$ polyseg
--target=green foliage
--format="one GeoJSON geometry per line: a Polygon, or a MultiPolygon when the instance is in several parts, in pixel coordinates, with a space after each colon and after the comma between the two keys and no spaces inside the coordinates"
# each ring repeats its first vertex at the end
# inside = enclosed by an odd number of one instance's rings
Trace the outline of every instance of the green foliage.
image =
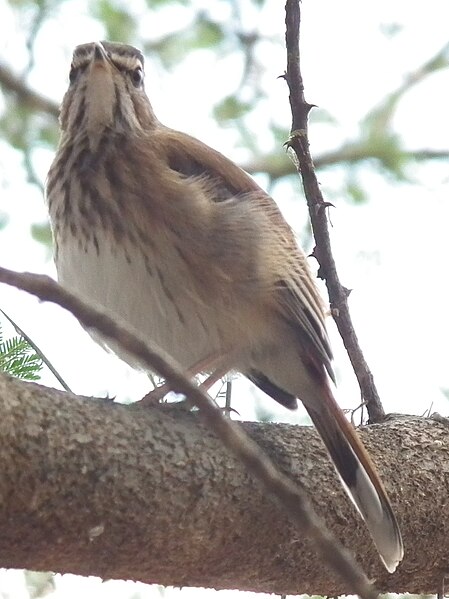
{"type": "Polygon", "coordinates": [[[359,180],[355,176],[350,176],[347,181],[346,188],[346,197],[350,197],[355,204],[361,204],[367,201],[367,195],[366,191],[363,187],[359,180]]]}
{"type": "Polygon", "coordinates": [[[22,104],[11,103],[0,119],[0,129],[4,137],[6,138],[13,148],[24,151],[27,146],[30,142],[29,136],[27,134],[28,129],[26,126],[31,112],[22,104]]]}
{"type": "Polygon", "coordinates": [[[189,4],[189,0],[147,0],[147,4],[149,8],[153,9],[157,9],[166,6],[170,6],[174,4],[180,4],[185,6],[189,4]]]}
{"type": "Polygon", "coordinates": [[[56,146],[59,135],[56,119],[51,115],[40,114],[33,111],[30,107],[23,103],[13,101],[7,103],[0,117],[0,133],[3,139],[7,141],[12,148],[21,152],[23,156],[23,163],[27,177],[30,182],[42,187],[42,181],[43,177],[39,177],[34,171],[32,158],[34,150],[38,148],[54,149],[56,146]]]}
{"type": "Polygon", "coordinates": [[[200,14],[196,20],[194,34],[191,38],[191,48],[210,48],[214,46],[218,46],[224,39],[224,32],[221,26],[207,17],[206,15],[200,14]]]}
{"type": "Polygon", "coordinates": [[[3,332],[0,323],[0,371],[6,372],[12,376],[25,380],[34,381],[39,380],[40,376],[40,372],[43,364],[41,358],[36,354],[34,350],[24,338],[20,336],[16,336],[8,339],[3,339],[3,332]]]}
{"type": "Polygon", "coordinates": [[[58,142],[59,138],[59,134],[58,129],[54,120],[49,121],[47,118],[44,122],[39,123],[39,138],[43,146],[53,149],[55,148],[58,142]]]}
{"type": "Polygon", "coordinates": [[[239,119],[249,112],[252,106],[248,103],[240,101],[235,95],[225,97],[218,105],[214,106],[214,117],[221,122],[239,119]]]}
{"type": "Polygon", "coordinates": [[[106,37],[109,41],[131,42],[135,35],[137,23],[134,17],[128,9],[123,6],[120,6],[118,2],[114,2],[107,0],[101,0],[90,4],[91,12],[93,17],[103,22],[107,32],[106,37]]]}
{"type": "Polygon", "coordinates": [[[194,15],[192,22],[185,28],[165,35],[160,40],[154,41],[150,41],[144,45],[145,51],[150,54],[159,58],[165,68],[169,68],[180,62],[193,51],[201,49],[209,49],[214,50],[222,43],[225,38],[225,34],[224,30],[220,24],[216,22],[203,12],[194,15]]]}
{"type": "Polygon", "coordinates": [[[40,243],[51,249],[52,245],[52,234],[50,226],[48,222],[43,223],[36,223],[31,226],[31,233],[33,238],[40,243]]]}

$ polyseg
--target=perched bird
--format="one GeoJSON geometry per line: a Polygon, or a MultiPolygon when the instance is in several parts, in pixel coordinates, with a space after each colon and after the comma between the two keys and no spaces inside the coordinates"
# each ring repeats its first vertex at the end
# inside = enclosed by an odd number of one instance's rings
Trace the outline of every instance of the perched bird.
{"type": "MultiPolygon", "coordinates": [[[[332,391],[332,356],[325,328],[323,304],[304,255],[274,201],[247,174],[226,157],[189,135],[168,128],[158,121],[144,89],[144,61],[141,52],[128,45],[104,42],[79,45],[74,51],[69,88],[63,100],[60,119],[61,140],[48,176],[47,195],[55,245],[55,257],[60,283],[87,300],[99,304],[124,321],[135,333],[158,344],[191,374],[206,372],[216,378],[231,370],[239,371],[279,403],[290,409],[297,408],[297,397],[302,401],[325,444],[339,474],[368,527],[386,568],[393,572],[403,555],[401,535],[383,484],[359,438],[336,403],[332,391]]],[[[112,349],[129,361],[118,346],[112,349]]]]}

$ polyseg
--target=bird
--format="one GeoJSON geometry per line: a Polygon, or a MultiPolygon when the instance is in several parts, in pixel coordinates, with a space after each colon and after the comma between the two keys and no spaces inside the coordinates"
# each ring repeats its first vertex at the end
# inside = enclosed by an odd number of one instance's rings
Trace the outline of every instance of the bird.
{"type": "MultiPolygon", "coordinates": [[[[144,55],[131,45],[107,42],[86,43],[75,47],[69,77],[69,86],[61,104],[59,145],[47,178],[46,193],[55,249],[55,260],[59,282],[85,300],[101,306],[141,337],[157,344],[190,374],[205,373],[216,379],[231,371],[239,372],[281,405],[293,411],[301,400],[312,420],[348,493],[365,522],[385,567],[392,573],[403,558],[403,544],[400,529],[383,483],[358,435],[337,404],[334,387],[333,358],[325,323],[326,309],[304,253],[274,200],[244,171],[224,155],[191,136],[163,125],[157,118],[144,88],[144,55]]],[[[110,342],[108,347],[133,366],[137,366],[121,347],[110,342]]],[[[105,340],[93,335],[100,344],[107,345],[105,340]]]]}

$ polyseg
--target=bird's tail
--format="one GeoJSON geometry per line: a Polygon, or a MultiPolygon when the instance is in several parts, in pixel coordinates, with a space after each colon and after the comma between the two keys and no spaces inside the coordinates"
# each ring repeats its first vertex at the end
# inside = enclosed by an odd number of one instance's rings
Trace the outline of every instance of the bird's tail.
{"type": "Polygon", "coordinates": [[[305,405],[310,417],[318,431],[345,486],[350,496],[365,522],[383,562],[389,572],[394,572],[403,556],[403,546],[401,534],[387,494],[376,470],[368,454],[364,448],[355,430],[345,417],[335,400],[329,388],[326,384],[326,399],[317,411],[312,406],[305,405]]]}

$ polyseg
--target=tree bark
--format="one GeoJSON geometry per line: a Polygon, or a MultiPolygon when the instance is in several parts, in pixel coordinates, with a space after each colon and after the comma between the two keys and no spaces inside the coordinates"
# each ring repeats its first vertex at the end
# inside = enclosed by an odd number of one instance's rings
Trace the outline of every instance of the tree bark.
{"type": "MultiPolygon", "coordinates": [[[[195,415],[180,410],[119,405],[107,400],[82,398],[0,375],[0,566],[73,573],[178,586],[196,586],[278,593],[334,595],[351,592],[335,575],[322,565],[307,539],[302,538],[279,508],[263,495],[259,486],[195,415]]],[[[449,524],[449,428],[444,421],[401,416],[383,424],[365,428],[361,434],[381,473],[396,510],[405,541],[405,557],[396,574],[389,576],[381,565],[366,529],[346,497],[315,431],[310,427],[270,424],[243,423],[245,429],[283,470],[306,488],[318,513],[323,514],[330,529],[354,553],[382,592],[436,593],[446,570],[449,541],[446,531],[449,524]]]]}

